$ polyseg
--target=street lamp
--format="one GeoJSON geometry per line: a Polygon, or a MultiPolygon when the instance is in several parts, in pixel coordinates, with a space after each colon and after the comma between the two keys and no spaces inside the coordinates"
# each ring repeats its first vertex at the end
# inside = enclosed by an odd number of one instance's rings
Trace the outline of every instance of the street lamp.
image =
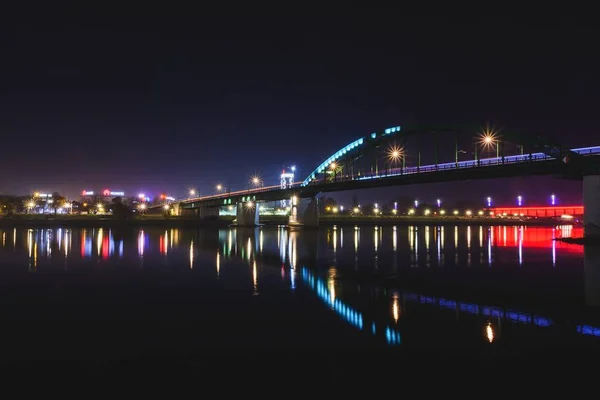
{"type": "Polygon", "coordinates": [[[480,135],[480,142],[484,148],[484,149],[488,149],[494,147],[495,145],[496,151],[496,158],[500,158],[499,151],[499,139],[497,138],[497,134],[493,130],[487,129],[482,133],[480,135]]]}
{"type": "Polygon", "coordinates": [[[436,200],[437,206],[438,208],[441,207],[441,200],[439,199],[436,200]]]}
{"type": "Polygon", "coordinates": [[[488,208],[491,207],[492,201],[491,197],[488,196],[486,199],[487,206],[488,208]]]}
{"type": "Polygon", "coordinates": [[[522,206],[522,201],[523,199],[521,195],[517,196],[517,202],[518,206],[522,206]]]}
{"type": "Polygon", "coordinates": [[[553,205],[553,207],[556,203],[556,197],[553,193],[550,197],[551,199],[551,205],[553,205]]]}
{"type": "Polygon", "coordinates": [[[255,175],[250,178],[250,182],[256,187],[260,187],[262,183],[260,176],[256,175],[255,175]]]}
{"type": "Polygon", "coordinates": [[[189,196],[192,197],[196,196],[197,193],[195,189],[190,189],[189,192],[189,196]]]}
{"type": "Polygon", "coordinates": [[[217,191],[221,191],[223,188],[224,187],[220,184],[218,184],[217,183],[216,188],[217,191]]]}

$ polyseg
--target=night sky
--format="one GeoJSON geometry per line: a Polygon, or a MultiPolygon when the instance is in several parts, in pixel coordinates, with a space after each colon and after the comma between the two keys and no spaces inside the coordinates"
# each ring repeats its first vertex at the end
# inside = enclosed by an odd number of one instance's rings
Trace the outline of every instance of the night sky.
{"type": "MultiPolygon", "coordinates": [[[[545,135],[572,147],[600,144],[596,118],[600,100],[600,64],[596,49],[599,32],[583,22],[568,20],[520,21],[497,17],[452,19],[437,17],[411,17],[392,10],[376,12],[342,10],[330,15],[235,15],[171,16],[145,15],[143,10],[117,17],[107,12],[56,15],[40,12],[37,17],[15,15],[13,22],[0,28],[2,34],[0,72],[1,193],[27,194],[34,190],[59,191],[75,197],[84,189],[162,192],[183,196],[189,186],[209,193],[217,182],[230,185],[232,190],[246,188],[250,174],[261,174],[266,184],[278,184],[278,175],[284,167],[297,164],[301,180],[335,150],[355,139],[390,126],[428,124],[484,124],[545,135]]],[[[361,201],[385,200],[400,193],[421,198],[480,196],[546,195],[553,192],[566,202],[580,202],[580,183],[530,177],[520,179],[395,188],[358,193],[361,201]]]]}

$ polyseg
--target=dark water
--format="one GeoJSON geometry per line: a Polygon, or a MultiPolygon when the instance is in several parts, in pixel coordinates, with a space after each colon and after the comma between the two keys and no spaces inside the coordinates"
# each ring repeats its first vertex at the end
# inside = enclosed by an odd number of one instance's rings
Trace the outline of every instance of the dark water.
{"type": "Polygon", "coordinates": [[[0,343],[3,363],[73,361],[99,364],[163,359],[190,360],[205,354],[235,354],[261,351],[292,352],[375,352],[399,357],[405,355],[498,357],[567,350],[586,356],[600,347],[600,250],[580,247],[551,240],[556,237],[582,235],[571,227],[453,227],[364,226],[358,227],[325,227],[317,231],[288,231],[282,227],[214,230],[100,229],[0,229],[0,343]]]}

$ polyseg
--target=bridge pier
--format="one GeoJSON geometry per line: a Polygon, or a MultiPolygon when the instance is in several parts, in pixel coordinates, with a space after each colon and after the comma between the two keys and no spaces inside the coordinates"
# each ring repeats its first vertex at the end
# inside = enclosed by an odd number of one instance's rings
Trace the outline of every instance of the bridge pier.
{"type": "Polygon", "coordinates": [[[596,246],[586,245],[584,247],[584,284],[586,301],[586,305],[591,306],[600,306],[600,248],[596,246]]]}
{"type": "Polygon", "coordinates": [[[319,226],[319,217],[318,200],[316,197],[308,198],[300,198],[294,195],[291,200],[291,211],[288,223],[289,226],[302,226],[315,228],[319,226]]]}
{"type": "Polygon", "coordinates": [[[238,202],[236,212],[236,220],[235,225],[242,227],[251,227],[260,226],[259,219],[259,208],[257,203],[253,201],[246,202],[238,202]]]}
{"type": "Polygon", "coordinates": [[[215,219],[219,217],[219,207],[210,207],[202,206],[198,208],[197,213],[199,219],[215,219]]]}
{"type": "Polygon", "coordinates": [[[587,175],[583,177],[583,195],[585,236],[600,236],[600,175],[587,175]]]}

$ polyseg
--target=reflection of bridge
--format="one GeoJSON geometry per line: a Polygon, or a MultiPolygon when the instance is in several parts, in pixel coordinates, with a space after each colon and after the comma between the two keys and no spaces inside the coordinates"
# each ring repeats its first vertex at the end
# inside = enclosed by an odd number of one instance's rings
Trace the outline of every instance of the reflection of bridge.
{"type": "Polygon", "coordinates": [[[258,226],[258,208],[256,203],[291,199],[289,223],[311,226],[318,225],[317,197],[320,193],[388,186],[475,179],[500,178],[527,175],[554,175],[584,179],[584,205],[587,209],[586,221],[593,233],[596,228],[600,232],[600,156],[600,146],[570,149],[536,136],[486,131],[480,134],[470,132],[435,128],[404,131],[398,126],[356,140],[334,153],[323,162],[302,181],[283,189],[279,186],[261,187],[183,200],[174,205],[180,215],[196,213],[199,217],[218,217],[220,207],[237,207],[237,224],[241,226],[258,226]]]}

